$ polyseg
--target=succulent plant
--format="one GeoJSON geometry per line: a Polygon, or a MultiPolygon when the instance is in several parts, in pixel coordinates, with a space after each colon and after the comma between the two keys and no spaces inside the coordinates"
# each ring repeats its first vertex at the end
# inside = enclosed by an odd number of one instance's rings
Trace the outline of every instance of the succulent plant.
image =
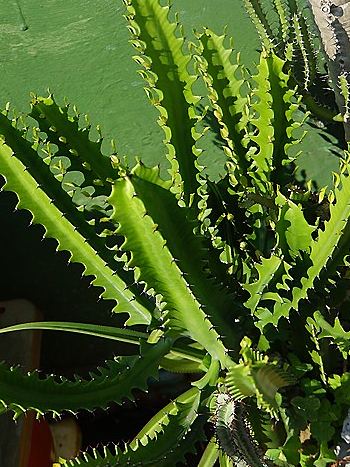
{"type": "Polygon", "coordinates": [[[82,118],[74,107],[58,105],[53,96],[32,98],[30,117],[17,116],[8,105],[0,115],[0,173],[5,181],[2,189],[14,192],[18,198],[17,208],[31,212],[32,222],[44,226],[44,237],[55,238],[58,250],[69,251],[70,261],[82,264],[93,285],[102,288],[101,298],[115,301],[114,313],[129,313],[124,328],[69,322],[26,323],[2,329],[1,333],[33,329],[62,330],[131,343],[136,350],[132,355],[114,358],[92,371],[90,380],[77,377],[75,381],[24,373],[18,368],[0,364],[0,397],[2,412],[12,411],[16,418],[33,409],[38,416],[102,408],[134,398],[133,389],[146,390],[150,378],[157,378],[161,370],[194,374],[192,384],[151,419],[128,445],[92,449],[75,459],[58,460],[58,465],[73,466],[175,465],[186,462],[187,453],[198,451],[198,466],[232,466],[236,462],[253,467],[273,465],[322,467],[335,460],[334,448],[340,439],[342,420],[349,408],[348,335],[348,299],[350,211],[349,153],[345,151],[331,190],[314,191],[311,182],[298,182],[294,176],[305,118],[303,98],[296,85],[288,55],[281,59],[271,47],[264,47],[255,71],[251,74],[240,62],[227,38],[208,29],[198,32],[192,42],[186,41],[178,21],[171,22],[168,6],[162,6],[158,0],[125,0],[128,25],[150,101],[159,112],[158,122],[164,131],[164,145],[169,164],[169,177],[161,176],[159,167],[150,168],[139,162],[132,169],[124,165],[113,147],[108,157],[101,152],[102,139],[91,141],[90,126],[79,126],[82,118]],[[214,180],[207,176],[201,157],[200,139],[207,130],[203,124],[206,111],[212,110],[220,129],[221,147],[226,159],[224,176],[214,180]],[[206,90],[200,98],[193,90],[197,81],[206,90]]]}

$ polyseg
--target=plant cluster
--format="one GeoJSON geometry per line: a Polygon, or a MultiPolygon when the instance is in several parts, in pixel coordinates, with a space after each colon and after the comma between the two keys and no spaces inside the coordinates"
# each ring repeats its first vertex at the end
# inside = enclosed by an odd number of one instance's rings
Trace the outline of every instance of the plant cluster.
{"type": "Polygon", "coordinates": [[[349,84],[350,68],[349,50],[350,38],[348,1],[338,0],[307,0],[243,0],[246,10],[255,26],[263,44],[266,49],[271,49],[280,57],[287,61],[294,81],[298,88],[298,92],[302,95],[304,103],[314,117],[328,126],[328,131],[337,132],[339,125],[334,124],[337,120],[344,123],[345,139],[349,142],[349,111],[347,100],[343,97],[349,84]]]}
{"type": "Polygon", "coordinates": [[[82,264],[93,285],[103,289],[102,298],[115,301],[114,313],[129,313],[124,328],[61,322],[29,323],[2,329],[2,333],[30,329],[47,329],[82,333],[134,344],[135,354],[112,359],[93,372],[90,379],[66,380],[51,376],[43,378],[36,373],[24,374],[19,368],[0,363],[0,398],[2,411],[12,411],[15,417],[34,409],[38,416],[104,408],[133,398],[133,389],[146,390],[150,378],[165,370],[197,375],[190,388],[156,414],[126,446],[105,447],[81,454],[77,459],[59,461],[58,465],[87,467],[152,465],[169,466],[186,463],[186,454],[199,450],[199,467],[241,465],[323,467],[335,461],[334,449],[340,441],[341,427],[350,405],[350,372],[346,366],[349,352],[349,269],[350,203],[349,153],[345,151],[331,190],[313,191],[311,182],[295,180],[295,170],[306,114],[287,57],[281,58],[270,48],[264,47],[255,70],[251,73],[242,65],[227,38],[206,28],[188,43],[177,20],[172,23],[168,7],[155,0],[125,0],[128,25],[148,97],[159,112],[158,122],[164,131],[164,145],[170,168],[168,179],[161,178],[159,167],[149,168],[139,162],[132,170],[122,163],[114,148],[107,157],[101,151],[102,139],[91,141],[90,126],[79,126],[83,116],[68,105],[60,107],[52,96],[32,98],[30,116],[18,116],[7,106],[0,115],[0,172],[5,181],[3,189],[14,192],[18,198],[17,208],[31,212],[32,222],[44,226],[44,236],[57,240],[57,249],[69,252],[71,261],[82,264]],[[211,110],[220,129],[220,146],[226,158],[225,173],[218,181],[207,178],[201,162],[200,139],[206,131],[204,118],[211,110]],[[201,98],[193,90],[199,81],[206,90],[201,98]]]}

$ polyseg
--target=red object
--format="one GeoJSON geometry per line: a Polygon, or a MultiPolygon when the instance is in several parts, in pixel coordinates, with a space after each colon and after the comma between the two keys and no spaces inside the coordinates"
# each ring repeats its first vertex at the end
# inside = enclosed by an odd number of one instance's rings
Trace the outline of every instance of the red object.
{"type": "Polygon", "coordinates": [[[52,436],[51,431],[47,422],[43,419],[33,419],[32,432],[28,462],[27,467],[52,467],[53,460],[52,459],[52,454],[54,449],[53,444],[53,440],[52,436]]]}

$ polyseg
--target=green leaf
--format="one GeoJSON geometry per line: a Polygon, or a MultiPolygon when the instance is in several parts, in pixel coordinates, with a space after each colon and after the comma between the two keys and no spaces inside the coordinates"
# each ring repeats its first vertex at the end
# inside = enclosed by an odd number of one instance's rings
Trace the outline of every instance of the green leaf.
{"type": "Polygon", "coordinates": [[[219,450],[219,466],[222,467],[234,467],[233,461],[226,455],[227,454],[219,450]]]}
{"type": "Polygon", "coordinates": [[[237,400],[256,395],[256,387],[249,367],[243,364],[239,364],[230,368],[227,374],[226,379],[226,383],[229,391],[232,396],[237,400]]]}
{"type": "Polygon", "coordinates": [[[329,421],[315,421],[311,423],[311,429],[312,435],[319,443],[323,442],[327,443],[333,440],[335,433],[335,429],[331,426],[329,421]]]}
{"type": "Polygon", "coordinates": [[[340,322],[339,318],[335,318],[334,325],[332,326],[324,319],[321,313],[318,311],[313,314],[314,319],[308,318],[308,322],[315,325],[319,329],[321,330],[320,334],[317,336],[319,339],[326,338],[331,338],[333,342],[337,345],[339,349],[342,353],[345,360],[350,350],[350,332],[345,331],[342,326],[340,322]]]}
{"type": "Polygon", "coordinates": [[[36,119],[41,130],[47,133],[50,141],[54,143],[58,140],[66,144],[70,152],[74,154],[74,157],[79,157],[90,169],[94,173],[95,177],[104,181],[117,178],[118,172],[112,167],[111,160],[102,154],[101,149],[102,141],[96,142],[89,140],[89,128],[79,128],[78,120],[79,116],[68,115],[69,106],[59,107],[51,94],[46,98],[37,96],[33,97],[30,116],[36,119]]]}
{"type": "MultiPolygon", "coordinates": [[[[178,397],[159,412],[146,424],[129,445],[131,449],[137,449],[138,446],[145,446],[151,440],[155,439],[161,433],[166,431],[171,420],[171,416],[177,414],[179,410],[179,405],[186,402],[195,395],[199,395],[202,400],[205,393],[200,393],[196,388],[192,388],[185,393],[178,397]]],[[[157,465],[166,467],[170,465],[176,465],[180,462],[185,460],[185,455],[191,452],[195,452],[195,444],[206,438],[203,429],[208,418],[203,414],[199,414],[193,421],[191,428],[176,444],[174,444],[167,454],[164,459],[159,459],[157,465]]],[[[206,408],[199,405],[195,412],[203,411],[206,408]]]]}
{"type": "MultiPolygon", "coordinates": [[[[194,360],[193,358],[190,359],[185,356],[180,357],[175,353],[171,351],[168,355],[163,358],[160,363],[161,368],[167,371],[177,373],[200,373],[208,371],[206,367],[201,360],[200,362],[194,360]]],[[[181,352],[182,354],[187,352],[181,352]]]]}
{"type": "Polygon", "coordinates": [[[279,236],[279,245],[284,253],[294,258],[302,251],[309,252],[312,239],[312,234],[315,229],[306,221],[301,206],[286,198],[283,194],[279,192],[275,200],[276,203],[280,208],[279,218],[277,222],[276,229],[279,236]]]}
{"type": "Polygon", "coordinates": [[[194,387],[180,396],[163,408],[146,424],[129,445],[132,450],[136,449],[139,444],[146,445],[149,440],[156,438],[159,433],[164,430],[165,426],[169,424],[170,419],[169,418],[170,415],[176,415],[179,410],[179,404],[184,403],[194,396],[194,395],[199,396],[200,392],[197,388],[194,387]]]}
{"type": "Polygon", "coordinates": [[[30,323],[25,323],[11,326],[4,328],[0,328],[0,334],[18,331],[39,329],[44,330],[63,331],[68,332],[77,333],[123,342],[139,345],[141,341],[146,341],[148,337],[148,334],[124,328],[118,328],[110,326],[105,326],[85,323],[65,322],[34,322],[30,323]]]}
{"type": "Polygon", "coordinates": [[[226,36],[224,35],[219,36],[209,29],[206,28],[203,34],[199,35],[199,39],[201,44],[201,48],[197,48],[197,54],[195,57],[198,64],[198,69],[207,87],[209,96],[213,109],[215,117],[220,127],[220,132],[221,136],[225,142],[225,154],[235,167],[230,169],[230,174],[236,181],[240,180],[242,185],[246,184],[245,179],[249,165],[246,156],[246,150],[243,145],[244,128],[245,123],[243,118],[246,112],[247,98],[243,96],[243,92],[242,88],[244,81],[239,75],[242,71],[241,67],[238,63],[238,56],[235,64],[231,63],[230,57],[233,51],[232,42],[230,48],[226,48],[224,44],[226,36]]]}
{"type": "Polygon", "coordinates": [[[197,179],[198,170],[196,160],[201,151],[194,146],[199,136],[195,130],[196,115],[194,108],[200,98],[193,94],[192,87],[196,77],[190,74],[188,70],[190,56],[184,53],[184,45],[185,41],[182,35],[177,34],[178,25],[169,21],[169,6],[161,6],[158,0],[124,0],[127,7],[127,17],[132,37],[132,43],[139,54],[135,59],[145,68],[142,74],[145,78],[149,87],[147,93],[160,114],[158,122],[163,129],[165,134],[164,142],[167,148],[167,157],[171,164],[170,172],[174,185],[172,189],[179,196],[183,197],[187,205],[190,203],[191,196],[196,192],[199,185],[197,179]]]}
{"type": "Polygon", "coordinates": [[[96,373],[91,375],[91,380],[83,380],[78,377],[73,381],[62,379],[61,381],[52,376],[42,378],[35,372],[24,375],[17,367],[7,368],[4,364],[0,364],[0,400],[3,409],[14,411],[14,416],[17,417],[26,411],[33,410],[39,415],[51,411],[55,417],[63,411],[70,411],[74,413],[81,409],[93,410],[99,407],[105,409],[113,402],[120,403],[125,399],[133,399],[132,390],[137,388],[143,390],[147,389],[147,382],[150,377],[157,377],[160,360],[169,352],[172,343],[171,339],[164,339],[153,345],[142,344],[140,356],[122,357],[107,362],[105,367],[98,368],[96,373]]]}
{"type": "Polygon", "coordinates": [[[335,453],[328,447],[327,443],[322,443],[321,446],[320,450],[320,454],[318,458],[314,463],[315,467],[324,467],[328,466],[331,462],[334,463],[337,461],[335,453]]]}
{"type": "MultiPolygon", "coordinates": [[[[151,315],[145,307],[126,286],[125,282],[116,275],[107,265],[77,229],[65,216],[65,211],[61,212],[52,200],[56,198],[52,192],[52,199],[44,192],[39,183],[41,182],[40,173],[42,161],[33,158],[33,163],[28,161],[31,171],[35,170],[37,161],[39,176],[39,182],[29,173],[26,166],[14,155],[14,151],[0,137],[0,174],[5,178],[6,183],[3,189],[16,193],[18,200],[17,208],[30,211],[34,222],[42,225],[45,230],[44,236],[56,239],[58,249],[68,251],[70,255],[70,261],[82,263],[84,267],[84,275],[96,277],[91,281],[95,285],[104,289],[101,295],[104,299],[118,301],[113,311],[129,313],[130,317],[127,324],[149,324],[151,315]]],[[[79,227],[82,222],[78,216],[74,217],[79,227]]],[[[22,152],[15,151],[18,158],[22,152]]],[[[66,203],[71,208],[75,209],[72,204],[66,203]]],[[[62,191],[58,193],[58,199],[62,195],[62,191]]],[[[26,148],[22,147],[23,155],[26,148]]],[[[0,127],[0,134],[4,128],[0,127]]],[[[91,237],[88,233],[87,238],[91,237]]]]}
{"type": "Polygon", "coordinates": [[[297,412],[298,415],[309,421],[312,420],[317,420],[319,414],[318,410],[319,411],[321,404],[318,398],[314,397],[315,396],[303,397],[297,396],[292,399],[291,402],[297,412]]]}
{"type": "MultiPolygon", "coordinates": [[[[324,229],[318,229],[318,238],[312,238],[310,245],[310,252],[304,261],[305,267],[299,284],[292,289],[288,297],[284,292],[283,296],[277,293],[278,289],[289,291],[289,286],[285,280],[292,281],[294,273],[290,265],[284,262],[285,273],[281,269],[280,276],[284,281],[275,280],[273,276],[269,277],[268,266],[273,266],[278,261],[271,258],[261,260],[267,266],[257,267],[261,279],[244,287],[251,293],[251,297],[246,303],[251,309],[256,309],[255,313],[259,320],[255,325],[262,331],[266,325],[271,324],[277,326],[279,320],[282,316],[288,317],[292,309],[298,310],[300,302],[308,297],[309,291],[314,288],[317,279],[326,279],[336,272],[338,266],[344,263],[348,250],[348,245],[350,234],[350,206],[348,201],[350,196],[350,179],[348,173],[349,159],[342,161],[341,173],[336,177],[336,186],[334,192],[334,200],[330,204],[330,219],[324,223],[324,229]],[[267,287],[271,279],[273,288],[270,294],[264,294],[260,297],[253,294],[255,290],[260,291],[267,287]],[[258,307],[259,302],[264,299],[273,301],[273,310],[265,306],[258,307]]],[[[272,269],[273,274],[276,274],[276,270],[272,269]]],[[[299,214],[299,223],[301,219],[299,214]]]]}
{"type": "Polygon", "coordinates": [[[188,464],[188,460],[185,455],[192,453],[196,453],[203,443],[207,441],[207,440],[204,428],[207,421],[207,417],[202,414],[198,414],[197,418],[195,419],[190,428],[187,432],[177,444],[173,446],[167,455],[161,460],[157,461],[157,466],[163,467],[167,467],[170,465],[177,465],[182,466],[188,464]]]}
{"type": "Polygon", "coordinates": [[[312,241],[310,255],[311,265],[307,270],[306,275],[301,280],[301,287],[295,287],[293,290],[293,298],[290,305],[295,309],[298,309],[298,305],[301,300],[307,298],[310,289],[314,287],[315,280],[320,277],[321,273],[326,269],[331,269],[343,263],[345,255],[348,254],[348,244],[350,233],[350,225],[349,221],[350,213],[350,203],[349,205],[350,191],[349,160],[347,159],[342,161],[342,166],[334,192],[334,202],[330,203],[330,219],[325,222],[324,229],[319,231],[318,237],[312,241]]]}
{"type": "Polygon", "coordinates": [[[245,302],[245,306],[253,312],[255,311],[262,296],[264,291],[268,286],[270,282],[278,272],[280,267],[282,263],[282,259],[276,255],[272,255],[268,258],[261,258],[261,264],[257,263],[256,268],[258,275],[258,279],[254,282],[250,284],[245,284],[244,287],[250,294],[249,300],[245,302]]]}
{"type": "MultiPolygon", "coordinates": [[[[96,127],[100,138],[96,141],[90,140],[91,134],[87,116],[80,115],[75,107],[71,108],[68,103],[61,107],[57,105],[52,95],[46,97],[32,96],[30,119],[25,119],[31,128],[33,120],[36,120],[37,127],[32,126],[31,131],[35,145],[35,149],[56,179],[60,182],[62,188],[71,198],[73,203],[89,222],[93,221],[95,230],[103,229],[104,227],[101,223],[101,217],[106,215],[108,210],[106,199],[110,192],[109,180],[117,178],[119,169],[118,160],[114,153],[109,157],[104,156],[101,149],[103,139],[100,128],[96,127]],[[80,122],[84,120],[85,116],[86,126],[80,122]]],[[[109,252],[109,259],[114,258],[112,253],[107,247],[105,253],[109,252]]],[[[105,252],[100,246],[101,255],[105,252]]],[[[116,149],[112,146],[112,151],[116,149]]]]}
{"type": "Polygon", "coordinates": [[[242,363],[230,368],[225,379],[225,383],[230,394],[237,400],[255,396],[257,400],[258,407],[262,408],[277,419],[277,413],[278,405],[276,401],[276,396],[279,389],[292,384],[293,380],[284,372],[275,365],[264,362],[259,362],[248,365],[242,363]]]}
{"type": "Polygon", "coordinates": [[[344,372],[341,376],[336,374],[329,378],[329,384],[331,388],[332,388],[334,392],[334,396],[337,404],[343,404],[347,407],[350,403],[350,372],[344,372]]]}
{"type": "Polygon", "coordinates": [[[175,409],[171,406],[174,413],[167,415],[168,419],[166,425],[159,434],[155,438],[154,436],[158,429],[149,427],[151,438],[148,436],[143,437],[133,442],[123,450],[116,447],[111,451],[105,448],[102,454],[93,449],[91,454],[84,453],[79,457],[75,459],[69,460],[60,459],[60,465],[67,467],[71,466],[88,467],[107,467],[111,465],[130,465],[134,466],[149,465],[176,465],[176,458],[173,464],[165,464],[172,455],[172,450],[183,438],[188,433],[191,426],[197,418],[197,411],[199,407],[200,399],[200,391],[196,388],[192,388],[181,396],[175,402],[175,409]]]}
{"type": "Polygon", "coordinates": [[[290,385],[295,382],[293,377],[279,367],[276,362],[270,362],[267,356],[265,357],[259,352],[254,351],[251,347],[251,340],[245,336],[241,343],[241,352],[242,357],[239,364],[233,365],[228,369],[225,379],[225,385],[230,395],[236,400],[254,396],[256,397],[258,407],[270,413],[274,418],[278,418],[277,412],[280,404],[277,398],[278,391],[282,388],[290,385]]]}
{"type": "MultiPolygon", "coordinates": [[[[63,176],[74,160],[74,156],[68,152],[68,157],[58,156],[52,157],[52,149],[45,147],[45,153],[43,148],[40,144],[40,137],[38,134],[38,129],[28,127],[28,119],[10,119],[9,111],[4,111],[4,113],[0,113],[0,135],[3,136],[5,144],[10,147],[13,152],[22,163],[26,170],[34,179],[38,186],[42,188],[50,199],[55,201],[56,206],[74,226],[79,232],[83,236],[88,239],[90,244],[94,247],[105,260],[114,265],[118,265],[113,260],[113,255],[104,242],[97,234],[95,230],[87,221],[84,215],[72,202],[72,198],[64,188],[65,178],[62,184],[60,180],[60,175],[63,176]],[[20,130],[20,126],[27,125],[24,129],[20,130]]],[[[79,186],[84,176],[80,171],[74,171],[75,177],[71,177],[73,186],[75,181],[79,186]]],[[[46,122],[45,128],[49,125],[44,116],[40,120],[41,126],[46,122]]],[[[75,140],[80,137],[78,131],[75,140]]],[[[66,175],[72,175],[73,171],[66,175]]],[[[109,187],[107,193],[111,192],[109,187]]],[[[57,144],[62,144],[59,140],[57,144]]]]}
{"type": "Polygon", "coordinates": [[[218,458],[219,453],[219,449],[215,439],[213,436],[208,444],[199,462],[198,467],[214,467],[215,464],[218,458]]]}
{"type": "Polygon", "coordinates": [[[256,86],[252,93],[252,101],[251,106],[254,112],[250,122],[256,130],[248,135],[248,139],[253,143],[249,151],[249,155],[252,160],[252,176],[262,192],[270,192],[269,182],[278,179],[278,183],[283,184],[287,182],[289,177],[286,165],[292,161],[288,154],[289,147],[299,141],[293,138],[293,130],[301,126],[292,116],[298,108],[300,100],[295,98],[295,90],[291,89],[289,82],[289,74],[284,72],[285,62],[273,53],[263,52],[260,57],[260,62],[257,67],[258,73],[253,77],[256,86]]]}
{"type": "Polygon", "coordinates": [[[167,247],[175,259],[176,263],[190,283],[192,291],[205,310],[211,321],[220,334],[225,337],[225,342],[232,348],[239,345],[237,332],[231,326],[233,315],[232,309],[233,303],[233,298],[222,285],[217,284],[215,278],[209,277],[208,264],[208,244],[203,236],[193,234],[197,223],[191,220],[191,212],[189,208],[179,206],[175,196],[168,189],[169,183],[162,180],[159,176],[159,168],[150,169],[139,163],[132,171],[129,179],[135,194],[141,199],[147,213],[151,217],[159,232],[167,243],[167,247]]]}
{"type": "Polygon", "coordinates": [[[131,252],[132,256],[128,266],[135,269],[136,279],[145,283],[147,289],[152,289],[156,295],[160,294],[164,305],[163,316],[169,321],[168,326],[180,332],[201,344],[214,358],[220,361],[223,366],[227,366],[230,360],[218,335],[207,318],[199,303],[192,293],[190,286],[177,264],[157,226],[147,212],[145,206],[135,193],[131,179],[126,177],[115,182],[110,202],[114,209],[112,219],[119,224],[118,233],[125,237],[125,242],[121,248],[131,252]]]}

